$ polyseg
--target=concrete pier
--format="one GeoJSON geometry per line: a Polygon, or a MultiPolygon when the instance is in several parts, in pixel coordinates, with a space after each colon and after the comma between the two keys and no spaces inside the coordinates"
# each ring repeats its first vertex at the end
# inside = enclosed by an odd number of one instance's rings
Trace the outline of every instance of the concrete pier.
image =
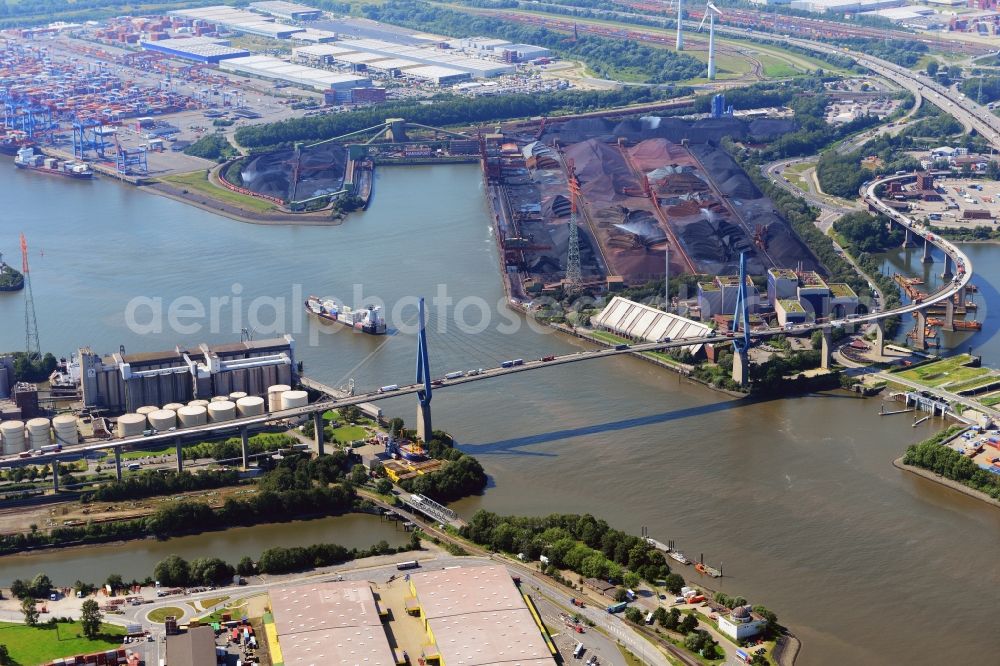
{"type": "Polygon", "coordinates": [[[243,469],[248,469],[249,465],[249,434],[247,426],[240,427],[241,447],[242,465],[243,469]]]}
{"type": "Polygon", "coordinates": [[[924,245],[922,259],[922,263],[928,264],[929,263],[933,263],[933,259],[931,253],[931,245],[929,240],[925,236],[924,241],[924,245]]]}
{"type": "Polygon", "coordinates": [[[875,321],[875,336],[874,343],[876,351],[880,357],[884,355],[885,345],[885,329],[883,320],[880,319],[875,321]]]}
{"type": "Polygon", "coordinates": [[[175,437],[176,468],[178,473],[183,472],[183,459],[182,442],[181,437],[175,437]]]}
{"type": "Polygon", "coordinates": [[[53,479],[53,489],[57,494],[60,490],[59,483],[59,464],[60,464],[58,460],[53,460],[51,464],[52,475],[53,479]]]}
{"type": "Polygon", "coordinates": [[[945,263],[943,272],[941,276],[942,279],[948,281],[952,280],[954,276],[953,271],[952,261],[949,255],[945,255],[945,263]]]}
{"type": "Polygon", "coordinates": [[[955,319],[955,304],[951,297],[945,300],[945,311],[944,322],[942,328],[946,331],[954,331],[955,329],[954,323],[955,319]]]}
{"type": "Polygon", "coordinates": [[[314,433],[317,455],[320,456],[324,454],[324,422],[322,416],[322,412],[315,412],[313,415],[313,422],[315,433],[314,433]]]}
{"type": "Polygon", "coordinates": [[[822,328],[821,363],[821,369],[829,370],[832,364],[832,328],[828,326],[822,328]]]}
{"type": "Polygon", "coordinates": [[[906,226],[904,240],[902,244],[902,248],[911,248],[917,246],[913,238],[913,234],[910,228],[906,226]]]}
{"type": "Polygon", "coordinates": [[[432,430],[431,409],[430,404],[424,404],[418,401],[417,410],[416,433],[417,438],[426,443],[430,441],[432,437],[432,430]]]}
{"type": "Polygon", "coordinates": [[[926,350],[926,325],[927,325],[925,312],[922,310],[915,311],[916,327],[916,335],[914,339],[914,345],[918,350],[926,350]]]}
{"type": "Polygon", "coordinates": [[[118,481],[122,481],[122,468],[121,449],[122,448],[118,447],[113,448],[116,479],[118,481]]]}
{"type": "Polygon", "coordinates": [[[746,353],[734,352],[733,360],[732,380],[741,386],[746,386],[749,382],[749,359],[746,353]]]}

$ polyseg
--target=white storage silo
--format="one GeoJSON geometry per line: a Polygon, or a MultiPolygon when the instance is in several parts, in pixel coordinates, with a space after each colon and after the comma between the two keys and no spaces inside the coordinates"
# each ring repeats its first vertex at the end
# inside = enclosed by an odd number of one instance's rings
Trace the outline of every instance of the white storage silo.
{"type": "Polygon", "coordinates": [[[233,420],[236,415],[236,404],[227,400],[212,402],[208,407],[208,413],[209,421],[213,423],[217,422],[233,420]]]}
{"type": "Polygon", "coordinates": [[[142,435],[147,425],[147,420],[145,416],[137,413],[126,413],[118,418],[118,435],[120,438],[137,436],[142,435]]]}
{"type": "Polygon", "coordinates": [[[166,431],[176,426],[177,413],[172,410],[164,409],[151,413],[147,417],[152,428],[160,432],[166,431]]]}
{"type": "Polygon", "coordinates": [[[215,402],[229,401],[229,400],[228,396],[215,396],[211,398],[210,402],[214,403],[215,402]]]}
{"type": "Polygon", "coordinates": [[[189,401],[187,405],[193,407],[207,407],[209,401],[201,399],[189,401]]]}
{"type": "Polygon", "coordinates": [[[293,390],[289,390],[281,393],[281,408],[284,410],[308,405],[308,395],[306,391],[293,390]]]}
{"type": "Polygon", "coordinates": [[[279,411],[281,408],[281,395],[286,391],[291,390],[291,387],[287,385],[273,385],[268,388],[268,411],[271,412],[279,411]]]}
{"type": "Polygon", "coordinates": [[[154,412],[159,410],[160,408],[156,406],[143,406],[136,409],[136,413],[148,417],[148,415],[154,412]]]}
{"type": "Polygon", "coordinates": [[[233,402],[235,402],[240,399],[248,396],[247,392],[233,392],[229,394],[228,399],[233,402]]]}
{"type": "Polygon", "coordinates": [[[51,425],[49,419],[45,418],[33,418],[27,422],[26,427],[30,448],[36,450],[40,449],[51,444],[51,425]]]}
{"type": "Polygon", "coordinates": [[[52,422],[55,438],[55,443],[64,446],[79,444],[79,434],[76,415],[68,414],[60,414],[53,418],[52,422]]]}
{"type": "Polygon", "coordinates": [[[179,426],[183,428],[188,428],[207,424],[207,411],[206,407],[199,405],[189,405],[178,410],[177,415],[179,422],[179,426]]]}
{"type": "Polygon", "coordinates": [[[163,406],[163,410],[167,410],[177,412],[180,408],[184,406],[182,403],[169,403],[163,406]]]}
{"type": "Polygon", "coordinates": [[[26,450],[25,432],[24,431],[25,425],[22,421],[16,420],[0,422],[0,435],[2,435],[3,445],[2,450],[4,455],[16,454],[26,450]]]}
{"type": "Polygon", "coordinates": [[[264,398],[253,396],[248,396],[236,400],[236,406],[240,417],[260,416],[264,414],[265,409],[264,398]]]}

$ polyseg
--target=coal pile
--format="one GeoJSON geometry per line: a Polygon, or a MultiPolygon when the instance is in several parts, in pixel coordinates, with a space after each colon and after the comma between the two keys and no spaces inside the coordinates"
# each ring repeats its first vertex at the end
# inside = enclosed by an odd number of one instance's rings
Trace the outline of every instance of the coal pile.
{"type": "Polygon", "coordinates": [[[334,144],[326,144],[313,148],[301,149],[297,165],[295,151],[290,149],[272,152],[253,157],[248,161],[241,172],[244,185],[255,192],[287,200],[301,200],[339,191],[343,188],[347,158],[345,146],[334,144]],[[297,182],[291,182],[297,172],[297,182]]]}
{"type": "Polygon", "coordinates": [[[732,117],[691,120],[670,117],[648,116],[639,118],[632,118],[617,122],[601,118],[572,119],[561,123],[550,123],[546,128],[542,139],[545,144],[557,139],[564,144],[577,143],[592,139],[610,143],[623,137],[632,143],[659,138],[678,144],[685,139],[690,143],[718,143],[725,137],[741,140],[764,141],[795,130],[797,126],[793,119],[758,119],[750,121],[732,117]]]}

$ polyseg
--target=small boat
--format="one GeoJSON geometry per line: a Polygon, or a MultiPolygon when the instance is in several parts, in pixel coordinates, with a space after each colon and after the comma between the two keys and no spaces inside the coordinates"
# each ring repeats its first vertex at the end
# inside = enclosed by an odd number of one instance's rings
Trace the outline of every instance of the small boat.
{"type": "Polygon", "coordinates": [[[691,564],[691,562],[684,554],[679,551],[673,550],[668,552],[668,556],[680,563],[687,565],[691,564]]]}
{"type": "Polygon", "coordinates": [[[695,563],[695,570],[700,573],[708,575],[714,578],[722,577],[722,572],[712,567],[701,562],[695,563]]]}

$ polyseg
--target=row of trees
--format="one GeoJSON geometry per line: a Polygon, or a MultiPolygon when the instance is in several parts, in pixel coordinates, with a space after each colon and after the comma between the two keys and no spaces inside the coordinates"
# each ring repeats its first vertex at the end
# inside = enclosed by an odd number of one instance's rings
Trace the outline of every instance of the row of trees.
{"type": "MultiPolygon", "coordinates": [[[[650,582],[664,579],[671,573],[663,554],[642,539],[610,527],[607,522],[591,515],[555,514],[544,517],[527,517],[503,516],[482,510],[477,512],[460,534],[476,543],[497,551],[523,555],[531,561],[546,555],[551,566],[557,569],[570,569],[583,576],[624,583],[627,571],[650,582]]],[[[683,584],[682,578],[679,582],[678,591],[683,584]]]]}
{"type": "Polygon", "coordinates": [[[952,480],[957,481],[987,494],[996,499],[1000,499],[1000,477],[979,467],[973,460],[953,449],[941,444],[955,432],[947,430],[921,443],[908,447],[903,459],[903,463],[926,469],[952,480]]]}
{"type": "MultiPolygon", "coordinates": [[[[233,437],[219,442],[204,442],[183,448],[183,455],[185,460],[194,460],[202,458],[212,458],[216,460],[232,460],[242,457],[242,443],[240,438],[233,437]]],[[[289,448],[298,442],[294,437],[285,433],[259,433],[248,438],[248,451],[252,455],[289,448]]]]}
{"type": "Polygon", "coordinates": [[[211,133],[203,136],[183,150],[184,154],[211,160],[216,161],[223,161],[237,154],[237,151],[228,140],[224,134],[220,133],[211,133]]]}
{"type": "Polygon", "coordinates": [[[241,127],[236,132],[236,139],[240,145],[258,152],[291,145],[294,141],[312,141],[339,136],[381,124],[388,117],[401,117],[413,122],[438,127],[460,124],[473,124],[559,113],[576,113],[625,105],[654,102],[685,94],[687,90],[661,90],[632,86],[618,90],[596,91],[583,91],[573,90],[548,93],[518,94],[489,97],[466,98],[448,94],[439,95],[429,100],[398,102],[341,113],[291,119],[275,123],[241,127]]]}
{"type": "Polygon", "coordinates": [[[235,485],[239,483],[239,473],[234,470],[207,470],[194,474],[190,472],[162,471],[147,470],[137,474],[126,476],[119,480],[107,483],[84,495],[82,502],[105,501],[117,501],[163,495],[170,495],[235,485]]]}
{"type": "Polygon", "coordinates": [[[633,39],[613,39],[588,35],[575,35],[571,38],[546,28],[512,22],[500,18],[456,11],[416,0],[395,0],[390,2],[362,6],[362,13],[368,18],[450,36],[485,35],[506,39],[512,42],[533,44],[549,48],[563,56],[582,60],[590,70],[603,77],[616,78],[619,72],[625,71],[639,75],[645,83],[663,83],[694,78],[704,73],[704,65],[690,56],[665,49],[651,47],[633,39]]]}

